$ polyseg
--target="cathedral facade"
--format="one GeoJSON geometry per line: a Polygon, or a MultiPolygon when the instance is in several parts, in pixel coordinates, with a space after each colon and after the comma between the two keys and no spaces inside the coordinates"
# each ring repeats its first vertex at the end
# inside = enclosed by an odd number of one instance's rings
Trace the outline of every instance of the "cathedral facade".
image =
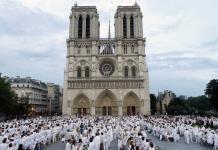
{"type": "Polygon", "coordinates": [[[98,12],[95,6],[79,6],[76,4],[72,7],[70,16],[69,37],[67,40],[67,61],[64,73],[63,111],[63,115],[97,115],[95,116],[110,115],[117,116],[143,114],[143,115],[150,114],[150,100],[149,93],[148,70],[146,63],[145,44],[145,39],[143,36],[142,17],[143,18],[141,10],[138,4],[136,3],[132,6],[118,6],[114,17],[115,37],[111,39],[109,27],[109,38],[100,38],[100,25],[98,12]]]}

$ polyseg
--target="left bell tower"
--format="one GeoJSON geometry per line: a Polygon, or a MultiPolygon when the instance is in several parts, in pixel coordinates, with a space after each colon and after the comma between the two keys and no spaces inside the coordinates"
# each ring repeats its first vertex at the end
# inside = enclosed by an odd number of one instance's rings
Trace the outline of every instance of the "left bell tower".
{"type": "Polygon", "coordinates": [[[99,38],[99,25],[100,27],[99,20],[99,16],[97,12],[97,10],[95,6],[79,6],[75,3],[71,10],[70,18],[69,33],[69,39],[84,39],[95,38],[99,38]]]}
{"type": "MultiPolygon", "coordinates": [[[[63,114],[67,114],[78,113],[76,109],[72,109],[75,107],[73,103],[72,98],[78,91],[75,89],[70,88],[69,81],[72,80],[81,80],[91,78],[94,74],[91,68],[96,65],[96,56],[95,56],[97,49],[96,44],[99,39],[99,30],[100,28],[99,17],[96,6],[78,6],[76,2],[73,7],[72,5],[71,12],[69,18],[70,22],[69,27],[69,37],[67,40],[67,60],[65,69],[64,73],[64,77],[63,110],[63,114]]],[[[91,113],[87,107],[86,113],[91,113]]]]}

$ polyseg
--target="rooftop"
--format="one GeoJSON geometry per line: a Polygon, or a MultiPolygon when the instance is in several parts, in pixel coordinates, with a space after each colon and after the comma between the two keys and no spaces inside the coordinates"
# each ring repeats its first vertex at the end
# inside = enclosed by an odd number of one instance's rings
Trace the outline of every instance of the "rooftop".
{"type": "Polygon", "coordinates": [[[15,78],[10,78],[10,83],[30,83],[44,88],[48,88],[47,87],[46,83],[43,82],[39,80],[33,79],[30,77],[22,77],[18,76],[15,78]]]}

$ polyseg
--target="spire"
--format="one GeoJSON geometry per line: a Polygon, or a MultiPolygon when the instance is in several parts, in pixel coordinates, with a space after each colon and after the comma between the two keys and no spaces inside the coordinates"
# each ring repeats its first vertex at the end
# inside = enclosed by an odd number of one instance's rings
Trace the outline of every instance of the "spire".
{"type": "Polygon", "coordinates": [[[134,5],[135,7],[139,7],[138,2],[137,4],[137,0],[135,0],[135,4],[134,5]]]}
{"type": "Polygon", "coordinates": [[[78,6],[77,1],[75,1],[74,6],[77,7],[78,6]]]}
{"type": "Polygon", "coordinates": [[[109,22],[109,26],[108,39],[112,38],[111,37],[110,28],[110,19],[109,22]]]}

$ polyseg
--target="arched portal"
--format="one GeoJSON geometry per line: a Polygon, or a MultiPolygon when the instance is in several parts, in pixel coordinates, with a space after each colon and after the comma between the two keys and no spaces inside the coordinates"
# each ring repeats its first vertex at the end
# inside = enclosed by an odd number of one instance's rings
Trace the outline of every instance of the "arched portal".
{"type": "Polygon", "coordinates": [[[96,101],[96,105],[95,112],[96,110],[95,114],[99,116],[104,115],[102,116],[110,115],[117,116],[118,114],[118,109],[117,100],[115,96],[111,91],[107,90],[106,90],[102,92],[101,92],[97,98],[96,101]]]}
{"type": "Polygon", "coordinates": [[[138,97],[134,92],[130,92],[127,94],[126,95],[123,100],[123,115],[137,115],[140,111],[140,102],[138,97]]]}
{"type": "Polygon", "coordinates": [[[81,94],[82,95],[79,95],[74,99],[72,109],[72,114],[75,115],[81,116],[82,115],[90,115],[90,104],[89,100],[85,95],[81,94]]]}

